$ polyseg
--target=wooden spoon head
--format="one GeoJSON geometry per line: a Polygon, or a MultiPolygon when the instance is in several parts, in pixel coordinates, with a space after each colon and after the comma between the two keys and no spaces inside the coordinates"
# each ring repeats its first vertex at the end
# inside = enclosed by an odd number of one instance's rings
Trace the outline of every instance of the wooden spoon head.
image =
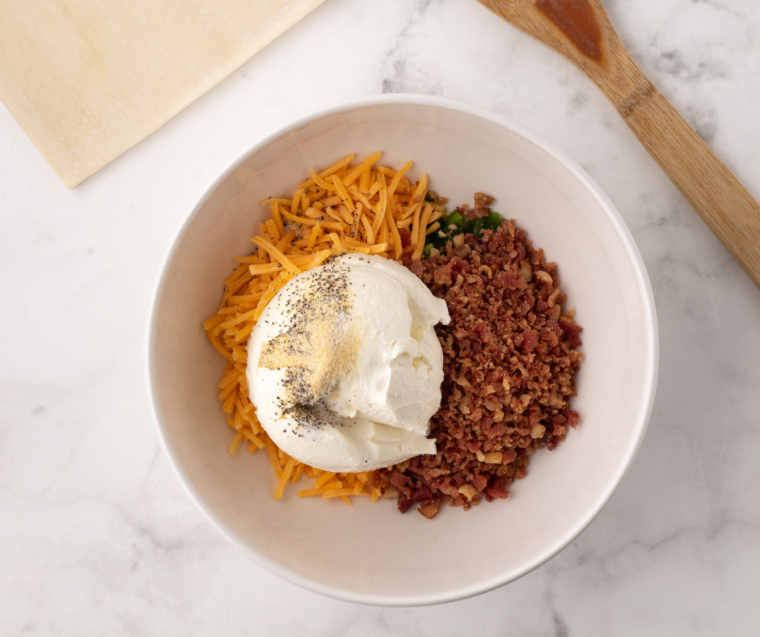
{"type": "Polygon", "coordinates": [[[609,69],[613,58],[625,53],[600,0],[477,0],[484,6],[517,28],[561,54],[594,80],[598,82],[609,69]]]}

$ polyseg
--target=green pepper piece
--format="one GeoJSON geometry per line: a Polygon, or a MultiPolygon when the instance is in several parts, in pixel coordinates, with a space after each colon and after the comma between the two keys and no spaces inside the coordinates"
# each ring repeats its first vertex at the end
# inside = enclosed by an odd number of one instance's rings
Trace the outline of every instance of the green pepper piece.
{"type": "Polygon", "coordinates": [[[440,237],[436,236],[432,242],[432,246],[439,250],[444,250],[447,242],[450,240],[448,236],[440,237]]]}
{"type": "Polygon", "coordinates": [[[425,201],[427,202],[431,202],[431,203],[435,202],[435,199],[431,196],[429,192],[427,192],[425,196],[425,201]]]}
{"type": "Polygon", "coordinates": [[[467,232],[474,235],[479,236],[482,231],[484,222],[483,218],[476,218],[467,223],[467,232]]]}
{"type": "Polygon", "coordinates": [[[464,218],[462,214],[456,211],[455,211],[449,215],[446,221],[446,226],[454,225],[460,227],[464,224],[464,218]]]}
{"type": "Polygon", "coordinates": [[[484,227],[488,229],[495,230],[499,228],[502,220],[501,215],[495,212],[491,212],[488,216],[484,218],[484,227]]]}
{"type": "Polygon", "coordinates": [[[431,243],[427,243],[424,247],[422,253],[422,258],[426,259],[429,258],[432,247],[433,249],[433,244],[431,243]]]}

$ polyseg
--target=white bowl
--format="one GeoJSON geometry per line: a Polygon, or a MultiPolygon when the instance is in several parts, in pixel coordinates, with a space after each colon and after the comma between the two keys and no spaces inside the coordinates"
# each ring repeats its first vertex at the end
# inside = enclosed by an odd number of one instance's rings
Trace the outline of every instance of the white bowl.
{"type": "Polygon", "coordinates": [[[648,277],[632,237],[611,202],[581,168],[545,140],[509,119],[479,108],[429,96],[389,95],[351,101],[305,116],[250,146],[206,191],[181,228],[165,262],[152,309],[148,358],[151,395],[163,444],[189,494],[221,533],[265,568],[307,589],[345,600],[369,604],[408,606],[452,601],[493,589],[526,574],[560,551],[584,529],[605,504],[630,465],[644,434],[654,398],[658,356],[656,316],[648,277]],[[279,502],[272,497],[275,479],[264,453],[227,455],[231,434],[215,394],[224,361],[209,344],[200,323],[215,312],[221,297],[222,281],[233,268],[232,256],[251,252],[250,240],[268,211],[259,202],[269,195],[287,195],[312,167],[322,167],[351,152],[360,157],[383,150],[383,164],[399,166],[408,159],[414,160],[413,179],[426,170],[433,188],[455,204],[471,202],[475,190],[496,196],[495,209],[517,220],[549,260],[558,262],[562,286],[583,328],[583,362],[574,406],[582,422],[555,451],[542,450],[532,457],[527,478],[513,483],[508,500],[481,504],[467,512],[446,506],[432,522],[413,511],[400,515],[393,501],[345,503],[296,498],[294,488],[279,502]]]}

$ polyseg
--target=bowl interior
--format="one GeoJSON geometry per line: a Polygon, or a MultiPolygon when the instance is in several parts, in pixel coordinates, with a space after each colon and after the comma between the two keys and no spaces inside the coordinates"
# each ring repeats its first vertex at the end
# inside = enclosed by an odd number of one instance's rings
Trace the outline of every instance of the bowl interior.
{"type": "Polygon", "coordinates": [[[223,532],[265,566],[292,581],[323,593],[359,602],[407,605],[445,601],[481,592],[522,575],[550,557],[580,532],[608,499],[639,444],[651,406],[656,359],[656,336],[648,281],[626,228],[587,176],[531,134],[512,124],[452,106],[432,103],[376,103],[319,116],[257,146],[214,186],[192,215],[169,258],[155,304],[150,357],[153,395],[164,442],[191,494],[223,532]],[[216,386],[225,363],[207,341],[200,323],[214,313],[221,297],[221,282],[233,269],[232,257],[251,252],[250,239],[269,212],[259,203],[265,196],[288,195],[311,167],[320,168],[351,152],[360,157],[382,149],[382,164],[396,166],[414,160],[413,180],[426,170],[434,189],[455,204],[470,202],[476,190],[496,197],[495,209],[524,227],[536,246],[558,263],[562,285],[582,327],[584,360],[574,403],[582,422],[557,449],[534,454],[527,478],[513,484],[508,500],[476,507],[467,512],[446,507],[432,523],[413,511],[399,515],[393,501],[345,503],[297,498],[293,488],[280,502],[272,498],[275,480],[264,453],[227,455],[231,433],[216,397],[216,386]]]}

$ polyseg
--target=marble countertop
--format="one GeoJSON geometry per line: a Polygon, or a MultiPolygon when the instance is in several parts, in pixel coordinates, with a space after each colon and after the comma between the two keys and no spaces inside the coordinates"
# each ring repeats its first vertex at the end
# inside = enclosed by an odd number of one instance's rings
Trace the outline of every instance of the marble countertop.
{"type": "MultiPolygon", "coordinates": [[[[0,281],[2,288],[0,379],[0,635],[302,635],[307,636],[454,635],[757,635],[760,587],[760,439],[760,293],[653,162],[599,92],[567,62],[497,19],[473,0],[328,0],[318,9],[157,132],[75,190],[67,191],[4,107],[0,106],[0,281]],[[584,166],[610,196],[631,229],[649,271],[659,314],[661,361],[658,394],[647,436],[635,463],[602,513],[565,551],[523,579],[480,597],[439,607],[396,609],[364,607],[327,599],[286,583],[254,564],[217,534],[188,498],[159,446],[146,393],[144,354],[148,306],[163,253],[196,198],[231,158],[266,131],[307,110],[346,98],[381,92],[429,93],[473,103],[514,118],[551,140],[584,166]]],[[[606,0],[611,18],[641,67],[754,195],[760,200],[760,4],[752,0],[606,0]]]]}

